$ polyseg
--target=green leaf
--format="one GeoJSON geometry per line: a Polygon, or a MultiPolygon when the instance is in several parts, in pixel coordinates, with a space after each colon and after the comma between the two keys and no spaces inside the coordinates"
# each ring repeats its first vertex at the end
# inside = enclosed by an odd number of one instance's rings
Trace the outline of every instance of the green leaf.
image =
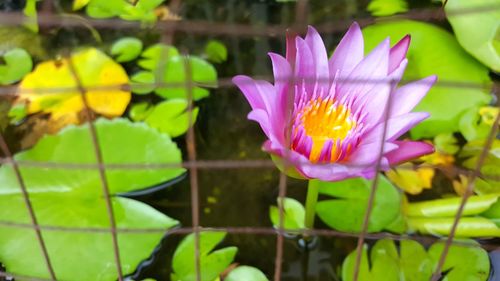
{"type": "Polygon", "coordinates": [[[462,115],[459,121],[459,130],[467,141],[479,140],[486,139],[492,127],[482,122],[480,122],[480,118],[479,111],[478,107],[474,107],[465,111],[462,115]]]}
{"type": "MultiPolygon", "coordinates": [[[[500,171],[498,168],[500,165],[500,140],[494,139],[491,147],[487,154],[480,171],[483,176],[487,184],[480,181],[475,184],[475,191],[481,193],[500,193],[500,180],[497,180],[500,175],[500,171]]],[[[465,158],[462,164],[465,167],[472,170],[476,168],[477,162],[484,148],[486,141],[484,140],[470,141],[463,147],[459,154],[459,158],[465,158]]]]}
{"type": "Polygon", "coordinates": [[[371,1],[368,5],[367,10],[374,16],[389,16],[391,15],[408,11],[408,5],[406,1],[407,0],[371,0],[371,1]]]}
{"type": "MultiPolygon", "coordinates": [[[[355,178],[342,181],[332,182],[310,181],[309,184],[320,184],[319,193],[333,197],[337,199],[328,200],[324,200],[317,203],[316,211],[321,220],[331,227],[338,230],[348,232],[357,232],[361,231],[362,226],[365,215],[372,182],[361,178],[355,178]]],[[[375,199],[368,227],[368,232],[377,232],[388,227],[391,223],[397,219],[401,209],[401,198],[397,189],[383,176],[379,175],[378,187],[375,195],[375,199]]]]}
{"type": "Polygon", "coordinates": [[[26,0],[26,4],[23,10],[24,15],[28,18],[24,21],[24,26],[30,30],[36,33],[37,33],[39,29],[37,19],[37,15],[36,4],[37,0],[26,0]]]}
{"type": "Polygon", "coordinates": [[[79,10],[86,6],[90,1],[91,0],[73,0],[72,9],[74,11],[79,10]]]}
{"type": "Polygon", "coordinates": [[[156,105],[151,113],[147,117],[145,121],[149,126],[169,135],[172,137],[176,137],[185,133],[189,127],[193,125],[196,120],[198,113],[198,108],[193,108],[191,113],[187,111],[188,107],[188,102],[183,99],[172,99],[160,103],[156,105]]]}
{"type": "Polygon", "coordinates": [[[166,61],[170,58],[177,56],[179,56],[179,52],[175,47],[159,43],[154,45],[147,48],[141,55],[142,59],[138,61],[138,65],[147,70],[153,71],[159,69],[164,66],[166,61]]]}
{"type": "Polygon", "coordinates": [[[221,63],[227,60],[227,49],[225,45],[221,42],[216,40],[212,40],[210,41],[209,41],[205,48],[205,53],[208,59],[209,60],[216,63],[221,63]]]}
{"type": "MultiPolygon", "coordinates": [[[[77,231],[41,230],[48,251],[49,257],[58,280],[90,280],[111,281],[116,280],[118,276],[115,265],[111,233],[104,230],[109,229],[109,220],[103,195],[89,188],[80,191],[60,192],[63,181],[60,186],[43,192],[30,193],[30,199],[40,225],[59,227],[88,228],[103,230],[99,232],[77,231]]],[[[0,226],[0,259],[11,273],[46,279],[50,278],[38,241],[33,230],[29,228],[14,228],[6,226],[0,226]]],[[[163,228],[167,230],[179,223],[143,203],[125,198],[111,198],[117,228],[138,229],[163,228]]],[[[149,257],[162,238],[163,232],[145,232],[141,233],[125,232],[118,232],[118,246],[120,250],[120,259],[124,275],[133,273],[139,263],[149,257]]],[[[3,220],[14,223],[31,223],[23,198],[20,194],[0,194],[0,215],[3,220]]],[[[4,189],[3,182],[0,188],[4,189]]],[[[53,182],[58,182],[56,177],[53,182]]]]}
{"type": "MultiPolygon", "coordinates": [[[[182,98],[186,99],[188,96],[188,87],[189,80],[186,76],[186,71],[185,66],[188,62],[190,68],[191,78],[190,76],[192,82],[200,83],[206,86],[216,86],[217,80],[217,73],[214,67],[209,63],[200,58],[192,56],[186,58],[182,56],[174,56],[169,59],[166,65],[166,69],[165,69],[162,82],[169,84],[171,86],[157,88],[155,93],[164,98],[182,98]]],[[[191,86],[192,96],[195,101],[206,97],[209,95],[209,91],[203,88],[196,86],[191,86]]]]}
{"type": "Polygon", "coordinates": [[[155,78],[153,73],[148,71],[141,71],[136,73],[131,77],[132,85],[131,83],[132,91],[133,93],[138,94],[147,94],[151,92],[156,88],[154,84],[155,82],[155,78]]]}
{"type": "Polygon", "coordinates": [[[500,20],[500,12],[498,9],[499,0],[477,0],[473,1],[465,0],[450,0],[446,2],[445,11],[448,19],[453,29],[458,41],[464,49],[477,59],[495,71],[500,73],[500,20]],[[482,12],[457,13],[457,11],[473,11],[480,8],[482,12]]]}
{"type": "Polygon", "coordinates": [[[12,118],[10,122],[10,123],[14,124],[20,121],[26,117],[27,116],[27,112],[26,105],[24,104],[14,104],[10,109],[8,113],[8,117],[12,118]]]}
{"type": "Polygon", "coordinates": [[[415,110],[429,112],[431,116],[411,130],[411,136],[416,139],[433,136],[443,133],[450,133],[458,131],[460,117],[468,109],[486,104],[492,99],[487,88],[491,83],[488,73],[488,69],[482,65],[464,51],[453,36],[443,29],[427,23],[407,20],[376,23],[363,29],[366,50],[370,50],[390,35],[393,43],[409,33],[412,41],[407,55],[409,62],[403,79],[416,79],[436,74],[440,81],[459,81],[463,83],[484,84],[486,88],[482,89],[463,87],[452,87],[438,84],[433,87],[415,110]]]}
{"type": "Polygon", "coordinates": [[[244,266],[239,266],[235,269],[230,272],[224,280],[227,281],[268,281],[267,277],[258,269],[254,267],[248,266],[242,265],[244,266]]]}
{"type": "MultiPolygon", "coordinates": [[[[450,198],[432,200],[413,203],[408,204],[406,211],[406,215],[413,217],[454,217],[461,203],[462,199],[461,197],[456,197],[450,198]]],[[[488,195],[471,196],[464,207],[462,216],[476,215],[485,211],[491,207],[498,200],[499,194],[490,194],[488,195]]]]}
{"type": "MultiPolygon", "coordinates": [[[[167,135],[160,133],[144,124],[131,122],[124,119],[117,119],[111,120],[99,119],[95,124],[104,164],[125,164],[129,163],[158,164],[180,164],[182,160],[180,151],[167,135]]],[[[15,159],[19,161],[42,162],[49,162],[57,164],[93,164],[97,163],[88,125],[71,126],[64,129],[56,135],[48,135],[42,138],[32,149],[16,154],[15,159]]],[[[85,190],[85,193],[94,194],[101,194],[101,184],[99,173],[94,169],[77,168],[71,169],[55,167],[48,170],[42,167],[20,165],[20,169],[30,194],[33,193],[55,191],[60,192],[70,192],[76,190],[85,190]]],[[[139,169],[115,168],[105,170],[107,183],[112,194],[121,193],[144,189],[172,179],[184,173],[184,168],[163,168],[139,169]]],[[[0,168],[0,194],[19,193],[20,191],[12,166],[5,165],[0,168]]]]}
{"type": "Polygon", "coordinates": [[[114,43],[111,48],[111,53],[113,56],[117,56],[115,60],[118,62],[126,62],[131,61],[137,58],[141,53],[143,46],[142,41],[134,37],[124,37],[114,43]]]}
{"type": "Polygon", "coordinates": [[[453,155],[458,152],[460,148],[458,144],[457,143],[457,139],[451,134],[438,134],[434,139],[434,144],[436,149],[441,152],[448,154],[453,155]]]}
{"type": "Polygon", "coordinates": [[[129,115],[132,120],[136,122],[141,121],[143,121],[153,111],[154,107],[150,104],[146,102],[142,102],[140,103],[134,104],[130,110],[129,115]]]}
{"type": "MultiPolygon", "coordinates": [[[[401,240],[399,247],[399,255],[393,240],[383,239],[378,241],[371,249],[370,262],[368,260],[368,250],[365,244],[363,249],[360,266],[359,276],[358,280],[383,281],[396,281],[400,280],[415,281],[426,281],[430,279],[433,272],[443,251],[444,242],[438,242],[432,245],[428,252],[418,242],[410,240],[401,240]]],[[[452,244],[449,251],[445,264],[441,270],[446,273],[443,280],[452,281],[470,280],[479,281],[486,281],[489,275],[490,265],[487,252],[477,245],[466,245],[452,244]]],[[[352,251],[344,261],[342,265],[342,280],[347,281],[353,280],[354,267],[356,262],[356,251],[352,251]]],[[[467,241],[475,244],[473,241],[467,241]]]]}
{"type": "MultiPolygon", "coordinates": [[[[199,256],[201,281],[212,281],[220,275],[231,263],[236,255],[237,249],[236,247],[228,247],[217,250],[213,249],[223,240],[226,235],[224,232],[199,232],[199,256]]],[[[172,281],[196,281],[195,248],[195,234],[190,234],[180,243],[175,252],[173,257],[172,266],[173,272],[171,276],[172,281]]]]}
{"type": "MultiPolygon", "coordinates": [[[[477,216],[478,217],[464,217],[460,218],[455,234],[456,237],[500,237],[500,230],[494,222],[486,218],[477,216]]],[[[425,217],[408,217],[407,219],[408,227],[411,232],[415,232],[440,236],[448,236],[454,222],[454,217],[436,217],[431,218],[425,217]]]]}
{"type": "MultiPolygon", "coordinates": [[[[454,244],[449,249],[448,255],[442,268],[442,272],[447,272],[445,280],[450,281],[460,281],[464,280],[471,281],[484,281],[488,280],[490,269],[490,263],[488,253],[477,244],[477,246],[473,246],[454,244]]],[[[442,253],[445,242],[439,242],[432,245],[428,252],[429,257],[431,258],[434,264],[436,265],[442,253]]]]}
{"type": "MultiPolygon", "coordinates": [[[[305,229],[305,210],[302,204],[298,201],[292,198],[284,198],[281,200],[277,199],[278,206],[282,205],[283,209],[283,228],[285,229],[294,230],[305,229]]],[[[269,212],[270,218],[275,228],[279,228],[279,224],[280,220],[279,215],[279,208],[276,206],[271,206],[269,212]]]]}
{"type": "Polygon", "coordinates": [[[124,0],[92,0],[87,4],[86,11],[87,15],[91,17],[100,19],[103,18],[108,18],[112,17],[117,16],[123,13],[127,5],[131,5],[124,0]]]}
{"type": "Polygon", "coordinates": [[[27,74],[31,71],[33,65],[31,57],[24,49],[15,48],[8,51],[3,55],[3,59],[6,64],[0,64],[0,85],[6,85],[14,83],[20,80],[27,74]]]}

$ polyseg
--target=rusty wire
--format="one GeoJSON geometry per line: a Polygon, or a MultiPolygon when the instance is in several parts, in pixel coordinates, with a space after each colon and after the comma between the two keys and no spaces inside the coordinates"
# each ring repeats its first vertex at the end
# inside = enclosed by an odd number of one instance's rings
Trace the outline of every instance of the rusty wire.
{"type": "MultiPolygon", "coordinates": [[[[40,281],[57,280],[43,239],[42,231],[62,231],[108,233],[112,234],[115,260],[119,280],[123,279],[117,234],[122,232],[133,233],[156,232],[167,234],[195,234],[195,259],[197,280],[200,281],[199,236],[200,231],[222,231],[236,234],[277,235],[274,281],[279,281],[281,277],[281,267],[283,260],[283,247],[284,235],[291,232],[283,228],[284,212],[283,207],[279,206],[279,225],[277,229],[269,227],[225,227],[217,228],[200,226],[199,217],[199,203],[198,169],[261,168],[273,168],[274,164],[269,160],[198,160],[196,156],[195,132],[193,126],[189,127],[186,137],[188,161],[182,163],[120,164],[107,164],[103,163],[96,130],[92,121],[89,121],[89,128],[97,164],[39,162],[15,160],[0,133],[0,144],[6,157],[0,158],[0,164],[12,165],[16,173],[31,219],[31,223],[16,223],[0,220],[0,226],[32,229],[36,232],[47,266],[51,279],[45,279],[0,272],[0,277],[12,277],[27,280],[40,281]],[[158,228],[140,229],[120,228],[116,226],[105,171],[109,169],[158,169],[181,167],[189,169],[190,174],[192,227],[170,229],[158,228]],[[24,185],[20,166],[74,169],[98,169],[110,221],[110,228],[86,228],[39,225],[29,199],[28,188],[24,185]]],[[[254,26],[247,24],[230,24],[205,21],[182,20],[184,21],[163,21],[156,24],[155,29],[162,32],[162,42],[172,44],[175,32],[244,37],[264,36],[269,37],[281,37],[288,27],[284,25],[274,25],[254,26]]],[[[360,234],[342,232],[329,229],[306,229],[294,231],[296,234],[332,237],[345,237],[358,238],[354,280],[358,279],[361,257],[361,248],[365,240],[392,239],[397,241],[408,239],[428,243],[441,240],[435,237],[414,235],[397,235],[386,233],[368,233],[369,220],[378,184],[378,173],[372,183],[371,191],[360,234]]],[[[466,242],[453,240],[464,207],[473,189],[473,182],[477,177],[498,179],[498,177],[480,174],[480,170],[490,146],[496,135],[497,126],[493,126],[489,136],[467,186],[437,267],[431,281],[436,281],[440,276],[449,248],[453,244],[472,245],[466,242]]],[[[98,89],[130,89],[130,85],[83,85],[68,55],[69,67],[78,86],[74,87],[43,89],[23,89],[23,93],[67,93],[74,90],[81,95],[88,116],[94,114],[86,101],[86,92],[98,89]]],[[[43,9],[38,18],[39,25],[43,27],[62,26],[78,28],[82,25],[80,21],[54,14],[50,0],[44,0],[43,9]]],[[[441,20],[446,19],[442,7],[429,9],[413,9],[406,13],[388,18],[387,21],[397,21],[402,19],[441,20]]],[[[99,20],[85,18],[92,27],[103,29],[136,29],[143,28],[140,24],[117,19],[99,20]]],[[[193,109],[192,87],[197,86],[212,87],[192,81],[189,63],[185,59],[185,74],[188,81],[179,85],[162,83],[145,84],[141,86],[170,87],[185,86],[188,92],[188,112],[193,109]]],[[[298,0],[296,7],[296,22],[292,28],[297,33],[302,33],[307,25],[308,0],[298,0]]],[[[324,33],[343,32],[351,23],[351,19],[340,19],[317,25],[317,31],[324,33]]],[[[435,86],[480,89],[488,88],[486,84],[457,81],[441,81],[435,86]]],[[[15,26],[22,24],[26,18],[18,13],[0,13],[0,25],[15,26]]],[[[500,7],[490,5],[486,7],[477,7],[465,10],[449,11],[448,14],[459,15],[489,11],[500,7]]],[[[279,183],[279,199],[286,197],[287,179],[285,174],[281,173],[279,183]]],[[[0,96],[18,95],[16,86],[1,86],[0,96]]],[[[234,87],[230,78],[220,78],[218,87],[234,87]]],[[[182,4],[181,0],[172,0],[170,7],[173,12],[177,12],[182,4]]],[[[362,26],[374,22],[373,16],[357,19],[362,26]]],[[[385,122],[383,138],[386,132],[388,113],[391,103],[389,98],[384,116],[385,122]]],[[[459,174],[470,174],[471,171],[452,166],[453,171],[459,174]]],[[[382,145],[375,169],[379,170],[383,149],[382,145]]],[[[495,244],[481,244],[484,249],[497,247],[495,244]]],[[[162,63],[168,63],[165,53],[161,58],[162,63]]],[[[440,169],[444,167],[432,165],[423,165],[440,169]]],[[[387,81],[370,81],[374,83],[387,83],[387,81]]],[[[497,115],[494,125],[498,123],[500,115],[497,115]]],[[[354,84],[368,81],[349,81],[354,84]]],[[[273,77],[259,77],[270,81],[273,77]]],[[[291,83],[293,78],[287,78],[291,83]]]]}

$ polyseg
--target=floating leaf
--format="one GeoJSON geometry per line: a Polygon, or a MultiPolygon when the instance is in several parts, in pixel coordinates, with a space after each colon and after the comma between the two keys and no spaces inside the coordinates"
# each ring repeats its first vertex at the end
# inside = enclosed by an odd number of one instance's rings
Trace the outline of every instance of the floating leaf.
{"type": "Polygon", "coordinates": [[[367,10],[374,16],[389,16],[398,13],[400,13],[408,11],[408,5],[406,1],[407,0],[371,0],[371,1],[368,5],[367,10]]]}
{"type": "MultiPolygon", "coordinates": [[[[33,72],[29,73],[22,81],[18,90],[20,103],[28,102],[28,114],[40,112],[50,113],[52,119],[56,120],[60,118],[67,119],[69,124],[78,122],[77,114],[85,108],[73,74],[68,64],[68,58],[59,60],[43,62],[37,65],[33,72]]],[[[71,58],[79,78],[84,87],[89,88],[86,95],[90,108],[97,113],[110,117],[122,115],[130,100],[131,96],[130,92],[121,89],[120,85],[129,83],[128,77],[123,67],[97,49],[90,48],[73,54],[71,58]]]]}
{"type": "MultiPolygon", "coordinates": [[[[283,228],[285,229],[294,230],[305,229],[305,210],[302,204],[298,201],[292,198],[284,198],[281,200],[279,199],[277,200],[278,206],[282,205],[283,211],[283,228]]],[[[271,206],[269,212],[270,218],[275,228],[280,228],[280,221],[279,208],[276,206],[271,206]]]]}
{"type": "MultiPolygon", "coordinates": [[[[130,163],[153,164],[180,164],[182,160],[180,151],[167,135],[160,133],[144,124],[131,122],[124,119],[115,119],[111,121],[104,119],[99,119],[95,124],[104,164],[126,164],[130,163]]],[[[47,162],[58,164],[93,164],[97,163],[88,125],[67,127],[56,135],[48,135],[41,139],[32,149],[16,154],[15,159],[19,161],[47,162]]],[[[43,167],[21,165],[20,169],[30,194],[41,192],[67,192],[77,189],[84,189],[87,193],[96,194],[101,194],[101,183],[98,172],[94,169],[76,168],[71,169],[55,167],[48,170],[43,167]]],[[[175,178],[185,172],[184,168],[162,168],[136,169],[116,168],[106,169],[106,178],[111,194],[122,193],[143,189],[175,178]]],[[[0,180],[1,184],[0,193],[16,193],[20,192],[14,172],[11,166],[5,165],[0,168],[0,180]]]]}
{"type": "Polygon", "coordinates": [[[267,277],[258,269],[254,267],[248,266],[246,266],[242,265],[244,266],[239,266],[235,269],[230,272],[224,280],[227,281],[268,281],[267,277]]]}
{"type": "Polygon", "coordinates": [[[117,62],[126,62],[131,61],[138,57],[141,53],[143,45],[142,46],[142,41],[134,37],[125,37],[115,42],[112,46],[110,51],[112,55],[117,56],[116,59],[117,62]]]}
{"type": "Polygon", "coordinates": [[[451,87],[437,84],[429,92],[415,110],[429,112],[430,117],[412,129],[411,134],[413,138],[432,137],[438,134],[456,132],[459,128],[459,120],[462,114],[470,108],[485,105],[492,99],[487,88],[491,83],[487,69],[464,51],[453,36],[443,29],[427,23],[407,20],[376,23],[363,29],[366,50],[370,50],[380,43],[383,39],[389,36],[393,40],[397,40],[410,33],[412,41],[408,53],[409,62],[403,79],[416,79],[435,74],[439,77],[439,81],[460,81],[464,83],[483,84],[485,89],[462,87],[451,87]]]}
{"type": "MultiPolygon", "coordinates": [[[[406,213],[408,216],[415,217],[454,217],[461,203],[462,198],[458,197],[451,198],[439,199],[420,202],[411,203],[407,206],[406,213]]],[[[488,195],[470,196],[463,210],[462,216],[476,215],[486,211],[491,205],[497,201],[499,195],[493,194],[488,195]]]]}
{"type": "Polygon", "coordinates": [[[459,129],[462,134],[467,141],[479,140],[486,139],[488,135],[491,130],[491,124],[486,124],[482,122],[478,107],[474,107],[466,111],[462,116],[459,121],[459,129]]]}
{"type": "Polygon", "coordinates": [[[23,10],[24,15],[28,18],[24,21],[24,26],[30,30],[36,33],[39,29],[37,19],[37,15],[36,4],[37,0],[26,0],[26,4],[23,10]]]}
{"type": "Polygon", "coordinates": [[[90,1],[91,0],[73,0],[72,9],[74,11],[79,10],[86,6],[90,1]]]}
{"type": "MultiPolygon", "coordinates": [[[[118,275],[114,264],[113,245],[109,228],[109,220],[104,197],[93,189],[67,192],[51,191],[31,193],[30,198],[39,224],[48,226],[78,228],[91,228],[102,229],[102,232],[80,232],[49,230],[41,230],[56,277],[61,280],[89,280],[112,281],[117,279],[118,275]]],[[[6,226],[0,226],[0,258],[11,273],[46,279],[50,278],[38,241],[33,230],[29,228],[13,228],[6,226]]],[[[116,222],[118,228],[144,229],[153,228],[163,228],[167,230],[179,223],[143,203],[125,198],[111,198],[116,222]]],[[[118,244],[123,274],[131,274],[140,262],[148,257],[161,240],[163,234],[159,232],[130,233],[122,232],[118,234],[118,244]]],[[[0,194],[0,214],[2,220],[14,223],[31,223],[23,198],[20,194],[0,194]]]]}
{"type": "Polygon", "coordinates": [[[221,42],[216,40],[212,40],[210,41],[209,41],[205,48],[205,53],[207,56],[208,60],[212,61],[216,63],[220,63],[223,62],[227,60],[227,49],[225,45],[221,42]]]}
{"type": "Polygon", "coordinates": [[[430,189],[432,186],[432,180],[434,176],[434,169],[429,167],[417,167],[412,170],[412,164],[406,163],[384,173],[388,179],[396,186],[400,188],[406,192],[413,195],[422,193],[423,189],[430,189]]]}
{"type": "MultiPolygon", "coordinates": [[[[169,59],[166,65],[162,82],[169,84],[171,85],[167,87],[158,87],[155,91],[158,95],[164,98],[182,98],[186,99],[188,96],[188,89],[189,79],[193,82],[205,84],[207,86],[215,86],[217,81],[217,72],[213,66],[200,58],[192,56],[186,58],[182,56],[174,56],[169,59]],[[186,64],[189,64],[189,70],[191,75],[188,79],[186,72],[186,64]]],[[[191,93],[194,100],[199,100],[209,95],[209,90],[196,86],[191,86],[191,93]]]]}
{"type": "Polygon", "coordinates": [[[112,17],[117,16],[124,13],[126,6],[130,4],[123,0],[93,0],[88,3],[86,8],[86,12],[88,16],[95,18],[108,18],[112,17]]]}
{"type": "Polygon", "coordinates": [[[158,43],[154,45],[147,48],[141,55],[142,59],[137,63],[144,69],[152,71],[156,69],[159,69],[166,64],[165,63],[168,59],[172,57],[179,56],[179,52],[175,47],[168,45],[158,43]]]}
{"type": "MultiPolygon", "coordinates": [[[[309,184],[316,184],[320,185],[319,190],[321,194],[337,198],[330,200],[324,200],[317,203],[316,211],[321,220],[331,227],[340,231],[353,232],[357,232],[361,231],[362,226],[365,215],[371,188],[372,182],[361,178],[357,178],[334,182],[309,181],[309,184]]],[[[383,176],[379,176],[378,187],[376,193],[373,207],[368,228],[368,232],[376,232],[380,231],[396,220],[401,209],[401,198],[399,193],[395,187],[383,176]]]]}
{"type": "Polygon", "coordinates": [[[31,57],[24,49],[15,48],[8,51],[3,54],[2,59],[6,64],[0,64],[0,85],[6,85],[14,83],[20,80],[27,74],[31,71],[33,65],[31,57]]]}
{"type": "Polygon", "coordinates": [[[172,137],[176,137],[185,133],[189,127],[193,125],[196,120],[198,113],[198,108],[193,108],[191,113],[187,111],[188,107],[188,101],[181,99],[172,99],[160,103],[156,105],[151,113],[147,117],[145,121],[149,126],[169,135],[172,137]]]}
{"type": "MultiPolygon", "coordinates": [[[[444,243],[438,242],[432,245],[428,253],[418,242],[410,240],[401,240],[399,247],[399,254],[393,240],[385,239],[380,240],[372,247],[370,255],[370,262],[368,259],[368,250],[365,244],[362,250],[361,262],[359,268],[359,276],[358,280],[383,281],[397,281],[401,280],[422,281],[426,281],[430,279],[442,252],[444,243]]],[[[469,246],[454,244],[450,247],[447,259],[442,271],[446,272],[444,280],[453,281],[465,280],[486,281],[489,273],[489,262],[487,252],[478,246],[473,245],[469,246]],[[471,259],[464,259],[464,257],[469,257],[470,254],[471,259]]],[[[342,280],[347,281],[353,280],[354,270],[357,252],[353,251],[347,256],[342,265],[342,280]]]]}
{"type": "Polygon", "coordinates": [[[436,149],[437,150],[444,153],[452,155],[458,152],[460,148],[458,144],[457,143],[457,139],[452,135],[454,134],[438,134],[434,139],[434,145],[436,149]]]}
{"type": "MultiPolygon", "coordinates": [[[[485,250],[481,248],[479,244],[473,243],[477,245],[474,246],[455,244],[450,247],[444,264],[442,268],[442,272],[447,272],[444,280],[453,281],[459,281],[463,280],[474,281],[484,281],[488,280],[490,269],[490,263],[488,254],[485,250]]],[[[437,264],[442,254],[445,243],[443,242],[437,242],[439,243],[434,243],[428,251],[428,255],[432,259],[433,264],[437,264]]]]}
{"type": "Polygon", "coordinates": [[[148,71],[140,71],[135,74],[131,77],[132,85],[132,92],[136,94],[147,94],[151,92],[156,88],[154,84],[155,82],[155,78],[153,73],[148,71]]]}
{"type": "Polygon", "coordinates": [[[134,104],[130,110],[130,114],[129,112],[130,118],[134,121],[142,121],[147,118],[154,108],[152,105],[146,102],[142,102],[140,103],[134,104]]]}
{"type": "MultiPolygon", "coordinates": [[[[226,235],[224,232],[199,232],[199,256],[201,281],[212,281],[218,277],[231,263],[236,255],[237,249],[236,247],[228,247],[217,250],[213,249],[223,240],[226,235]]],[[[197,280],[195,258],[195,234],[190,234],[180,243],[175,252],[173,257],[172,266],[173,272],[171,275],[171,281],[193,281],[197,280]]]]}
{"type": "Polygon", "coordinates": [[[500,17],[500,12],[498,9],[499,0],[477,0],[473,1],[465,0],[448,0],[445,5],[444,9],[448,19],[453,29],[458,41],[465,50],[480,61],[495,71],[500,72],[500,17]],[[479,12],[457,13],[457,11],[473,11],[478,9],[483,9],[479,12]]]}
{"type": "MultiPolygon", "coordinates": [[[[497,179],[500,177],[500,171],[498,168],[500,165],[500,140],[494,139],[491,147],[487,154],[480,171],[482,175],[480,178],[483,178],[488,183],[489,187],[483,185],[480,188],[478,184],[475,186],[479,188],[478,192],[496,193],[500,193],[500,180],[497,179]]],[[[465,159],[462,164],[467,168],[472,170],[476,168],[477,162],[484,148],[486,142],[485,140],[479,141],[480,140],[467,143],[459,154],[460,157],[465,159]]]]}

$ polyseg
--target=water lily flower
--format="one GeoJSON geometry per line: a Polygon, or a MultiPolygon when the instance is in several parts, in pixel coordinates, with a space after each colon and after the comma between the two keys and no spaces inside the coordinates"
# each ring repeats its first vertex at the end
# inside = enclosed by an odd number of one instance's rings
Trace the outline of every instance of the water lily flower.
{"type": "Polygon", "coordinates": [[[389,38],[383,41],[365,57],[363,38],[358,23],[353,23],[329,59],[323,42],[318,32],[310,26],[304,39],[299,36],[287,36],[286,58],[274,53],[269,53],[272,63],[275,81],[274,85],[266,81],[252,79],[246,76],[238,75],[232,79],[245,96],[253,110],[249,113],[248,118],[259,123],[268,139],[263,145],[263,149],[271,154],[278,166],[285,164],[293,168],[293,171],[287,170],[287,174],[301,178],[335,181],[358,176],[371,178],[378,172],[376,168],[381,148],[380,168],[385,171],[392,165],[433,152],[432,145],[422,142],[396,140],[405,133],[430,115],[425,112],[410,112],[425,95],[436,80],[435,75],[397,88],[407,64],[406,54],[411,39],[408,35],[391,48],[389,38]],[[384,124],[387,117],[387,125],[384,131],[384,124]]]}

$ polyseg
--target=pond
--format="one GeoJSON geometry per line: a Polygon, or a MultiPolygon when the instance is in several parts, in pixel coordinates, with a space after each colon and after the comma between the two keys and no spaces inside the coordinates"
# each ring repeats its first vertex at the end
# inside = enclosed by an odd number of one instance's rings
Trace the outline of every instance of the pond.
{"type": "Polygon", "coordinates": [[[141,0],[7,1],[0,2],[0,157],[0,280],[275,280],[485,280],[498,280],[500,223],[500,158],[498,90],[500,56],[498,46],[498,0],[465,1],[369,0],[302,1],[287,0],[245,1],[141,0]],[[254,96],[269,89],[266,83],[255,84],[235,75],[245,75],[280,85],[296,84],[278,93],[295,95],[293,99],[273,100],[254,96]],[[336,61],[321,60],[323,41],[328,58],[337,54],[336,61]],[[269,52],[286,56],[280,63],[269,52]],[[321,62],[327,70],[326,79],[321,78],[321,62]],[[382,133],[384,141],[369,134],[374,131],[382,133]],[[286,110],[277,103],[295,103],[286,110]],[[268,131],[282,131],[282,140],[268,131]],[[265,112],[266,120],[262,121],[257,111],[265,112]],[[109,230],[110,224],[117,228],[118,235],[109,230]],[[327,93],[333,82],[336,93],[327,93]],[[300,143],[309,136],[309,147],[300,143]],[[200,227],[202,233],[190,234],[200,227]]]}

